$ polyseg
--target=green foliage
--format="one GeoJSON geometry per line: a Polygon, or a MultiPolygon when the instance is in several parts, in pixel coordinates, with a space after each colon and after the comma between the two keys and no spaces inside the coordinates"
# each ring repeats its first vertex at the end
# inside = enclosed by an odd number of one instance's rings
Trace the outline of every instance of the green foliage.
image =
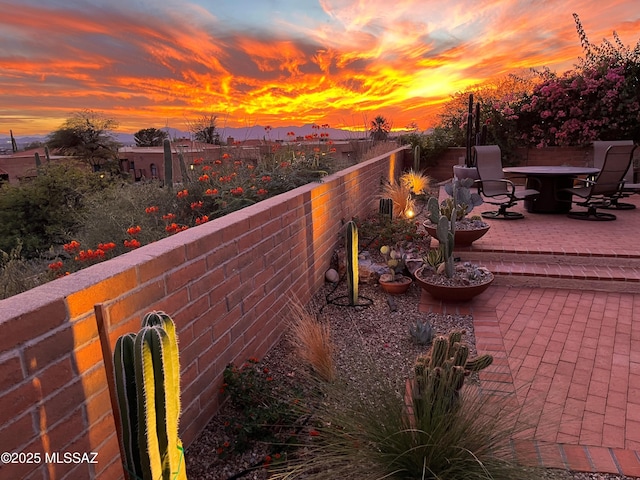
{"type": "Polygon", "coordinates": [[[146,213],[145,209],[152,205],[167,212],[178,212],[178,200],[174,192],[161,188],[159,182],[154,181],[149,183],[137,184],[120,183],[98,191],[93,191],[86,194],[83,201],[85,207],[76,215],[80,226],[73,238],[77,239],[85,248],[96,248],[98,244],[106,242],[114,242],[117,246],[117,253],[125,253],[123,242],[131,237],[127,233],[128,227],[141,226],[141,232],[135,236],[142,245],[162,239],[168,235],[165,229],[166,224],[159,215],[146,213]]]}
{"type": "Polygon", "coordinates": [[[359,235],[364,241],[369,242],[366,246],[377,247],[383,245],[395,245],[401,242],[421,242],[425,236],[424,232],[419,231],[417,221],[401,217],[395,217],[389,221],[388,215],[377,214],[362,219],[354,218],[359,231],[359,235]]]}
{"type": "Polygon", "coordinates": [[[224,382],[221,391],[229,401],[234,410],[234,415],[225,422],[226,428],[233,440],[226,445],[220,445],[217,452],[221,455],[225,455],[232,451],[243,452],[257,442],[268,441],[279,441],[286,442],[289,436],[293,433],[291,429],[298,417],[299,412],[295,392],[281,384],[273,378],[270,371],[261,365],[260,361],[255,358],[250,358],[239,367],[229,363],[223,373],[224,382]]]}
{"type": "Polygon", "coordinates": [[[39,168],[39,175],[18,185],[7,184],[0,187],[0,250],[9,251],[17,247],[20,241],[23,246],[23,254],[28,258],[32,258],[56,245],[60,245],[72,239],[82,226],[79,215],[86,210],[86,195],[93,191],[99,191],[108,182],[108,178],[102,179],[97,175],[69,163],[49,163],[39,168]]]}
{"type": "Polygon", "coordinates": [[[28,290],[36,286],[45,280],[45,274],[36,262],[23,259],[21,252],[22,248],[21,242],[8,253],[4,251],[0,250],[0,299],[4,299],[28,290]]]}
{"type": "Polygon", "coordinates": [[[137,147],[148,147],[161,146],[164,140],[168,138],[168,133],[162,130],[154,128],[147,128],[137,131],[134,135],[134,139],[137,147]]]}
{"type": "Polygon", "coordinates": [[[422,168],[432,166],[437,164],[437,159],[451,146],[456,146],[457,144],[454,134],[450,129],[437,126],[432,132],[427,134],[415,132],[401,136],[399,142],[404,145],[410,144],[415,152],[419,153],[418,165],[422,168]]]}

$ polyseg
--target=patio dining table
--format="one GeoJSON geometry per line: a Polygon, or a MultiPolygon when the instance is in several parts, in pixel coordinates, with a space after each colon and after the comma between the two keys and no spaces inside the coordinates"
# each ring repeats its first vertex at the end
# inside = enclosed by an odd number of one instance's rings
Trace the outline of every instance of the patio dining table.
{"type": "Polygon", "coordinates": [[[504,173],[522,175],[526,177],[526,188],[536,189],[541,193],[536,197],[525,199],[524,204],[527,211],[534,213],[566,213],[571,210],[572,194],[565,189],[570,189],[573,185],[574,179],[580,176],[587,176],[596,174],[601,170],[590,167],[560,166],[520,166],[518,167],[507,167],[503,168],[504,173]]]}

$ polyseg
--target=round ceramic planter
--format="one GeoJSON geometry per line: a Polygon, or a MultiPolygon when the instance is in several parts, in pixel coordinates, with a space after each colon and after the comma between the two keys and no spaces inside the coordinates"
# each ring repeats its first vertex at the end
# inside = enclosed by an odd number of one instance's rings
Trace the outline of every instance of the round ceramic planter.
{"type": "Polygon", "coordinates": [[[476,167],[468,167],[464,165],[453,165],[453,173],[454,177],[460,180],[467,178],[470,178],[477,181],[480,177],[476,167]]]}
{"type": "Polygon", "coordinates": [[[472,299],[486,290],[494,280],[494,275],[490,273],[485,282],[479,284],[469,285],[451,286],[431,283],[420,276],[425,266],[416,271],[415,276],[416,281],[422,289],[429,293],[433,298],[445,301],[467,301],[472,299]]]}
{"type": "Polygon", "coordinates": [[[398,295],[406,292],[409,288],[411,286],[412,280],[410,277],[404,276],[401,281],[386,282],[381,280],[379,282],[382,288],[388,293],[394,295],[398,295]]]}
{"type": "MultiPolygon", "coordinates": [[[[455,230],[454,245],[456,247],[467,247],[480,238],[489,231],[490,226],[468,230],[455,230]]],[[[436,226],[424,221],[423,225],[426,231],[433,237],[437,239],[436,230],[436,226]]]]}

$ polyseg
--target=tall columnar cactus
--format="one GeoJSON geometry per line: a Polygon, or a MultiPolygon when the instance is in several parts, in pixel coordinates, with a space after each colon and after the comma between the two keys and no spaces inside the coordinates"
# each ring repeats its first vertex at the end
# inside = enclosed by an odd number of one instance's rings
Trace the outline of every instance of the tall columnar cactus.
{"type": "Polygon", "coordinates": [[[465,164],[467,167],[471,167],[475,166],[475,160],[472,156],[472,145],[483,145],[486,143],[487,131],[487,125],[480,126],[480,102],[476,103],[475,108],[475,114],[473,107],[473,94],[470,94],[469,98],[466,128],[466,149],[465,164]]]}
{"type": "MultiPolygon", "coordinates": [[[[455,239],[455,221],[451,221],[446,216],[441,214],[439,205],[435,197],[430,197],[427,205],[429,213],[429,217],[432,222],[436,224],[436,235],[439,242],[439,247],[442,252],[444,260],[444,272],[447,277],[451,278],[454,274],[454,259],[453,254],[455,239]]],[[[453,206],[451,217],[456,219],[457,213],[457,207],[453,206]]]]}
{"type": "Polygon", "coordinates": [[[420,145],[416,145],[414,148],[413,157],[413,169],[416,173],[420,171],[421,161],[420,155],[421,153],[420,149],[420,145]]]}
{"type": "Polygon", "coordinates": [[[384,219],[391,221],[393,217],[393,200],[390,198],[381,198],[379,202],[379,213],[382,217],[384,219]]]}
{"type": "Polygon", "coordinates": [[[181,146],[178,150],[178,156],[180,171],[182,176],[183,182],[190,181],[192,181],[191,180],[188,169],[187,169],[182,147],[181,146]]]}
{"type": "Polygon", "coordinates": [[[173,189],[173,161],[172,157],[171,144],[168,138],[163,141],[164,155],[164,180],[165,184],[169,189],[173,189]]]}
{"type": "Polygon", "coordinates": [[[358,231],[356,223],[353,221],[349,221],[346,225],[345,229],[346,247],[346,270],[349,304],[352,305],[356,305],[358,301],[358,282],[359,278],[358,265],[358,231]]]}
{"type": "Polygon", "coordinates": [[[40,168],[41,166],[42,165],[40,156],[38,152],[35,152],[34,155],[36,168],[40,168]]]}
{"type": "Polygon", "coordinates": [[[50,152],[48,146],[45,146],[44,148],[45,158],[47,162],[50,162],[50,152]]]}
{"type": "Polygon", "coordinates": [[[465,143],[466,149],[465,160],[465,164],[467,167],[471,167],[475,166],[472,157],[472,149],[473,127],[473,94],[469,94],[469,99],[467,116],[466,135],[465,143]]]}
{"type": "Polygon", "coordinates": [[[141,330],[136,334],[125,334],[117,340],[114,351],[114,369],[119,411],[121,421],[125,468],[131,480],[177,479],[186,480],[186,470],[181,440],[178,435],[178,426],[180,411],[180,369],[175,325],[170,317],[163,312],[151,312],[143,318],[141,330]]]}
{"type": "Polygon", "coordinates": [[[436,409],[449,409],[455,406],[465,379],[471,372],[477,372],[489,366],[493,360],[492,355],[484,355],[469,359],[469,347],[462,340],[463,331],[454,331],[448,337],[439,336],[434,339],[431,351],[429,355],[418,357],[414,365],[415,383],[413,394],[417,415],[426,414],[436,409]]]}

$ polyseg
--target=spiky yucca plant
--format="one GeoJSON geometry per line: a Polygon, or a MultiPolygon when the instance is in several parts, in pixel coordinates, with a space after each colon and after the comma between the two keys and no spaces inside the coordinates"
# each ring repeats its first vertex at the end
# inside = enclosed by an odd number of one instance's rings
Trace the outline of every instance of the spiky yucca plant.
{"type": "Polygon", "coordinates": [[[310,312],[298,301],[292,301],[289,306],[291,314],[290,338],[295,347],[297,356],[304,362],[311,366],[316,373],[325,381],[333,381],[335,377],[335,368],[333,358],[333,346],[331,340],[329,325],[318,322],[310,312]]]}

